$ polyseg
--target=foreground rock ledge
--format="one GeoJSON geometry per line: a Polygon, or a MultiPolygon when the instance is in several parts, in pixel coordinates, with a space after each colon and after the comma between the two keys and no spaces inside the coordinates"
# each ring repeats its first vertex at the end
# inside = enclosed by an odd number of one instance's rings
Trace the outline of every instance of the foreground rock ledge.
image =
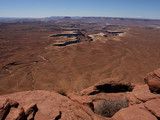
{"type": "Polygon", "coordinates": [[[149,111],[145,109],[143,105],[135,105],[133,106],[128,108],[122,109],[113,116],[113,119],[116,120],[157,120],[157,118],[153,115],[149,111]]]}
{"type": "MultiPolygon", "coordinates": [[[[78,95],[71,93],[66,94],[66,96],[53,92],[46,91],[40,90],[21,92],[10,94],[0,96],[0,119],[3,120],[62,120],[160,120],[160,94],[153,93],[153,88],[149,82],[145,82],[148,84],[138,85],[133,85],[130,83],[126,83],[116,78],[109,78],[104,80],[100,81],[94,85],[82,91],[81,90],[81,95],[78,95]]],[[[154,71],[154,75],[152,74],[147,74],[150,76],[144,79],[150,81],[155,80],[154,77],[159,77],[159,69],[154,71]]]]}
{"type": "MultiPolygon", "coordinates": [[[[6,120],[8,116],[8,120],[16,119],[17,120],[24,120],[27,118],[23,117],[28,114],[27,119],[32,120],[33,120],[33,116],[35,120],[58,120],[59,117],[59,120],[79,120],[77,119],[84,120],[107,120],[106,118],[96,115],[93,112],[90,108],[77,102],[75,102],[69,99],[68,97],[60,95],[60,94],[53,92],[37,90],[35,91],[31,91],[21,92],[5,95],[4,95],[0,97],[0,101],[2,102],[2,100],[5,101],[5,99],[14,100],[14,101],[18,101],[18,103],[20,107],[12,109],[10,112],[8,110],[8,115],[6,118],[6,120]],[[27,108],[30,108],[28,111],[27,108]],[[36,104],[37,108],[35,106],[36,104]],[[12,119],[11,117],[12,115],[12,119]]],[[[5,116],[5,114],[3,111],[7,109],[3,107],[3,102],[1,106],[0,116],[2,120],[3,120],[3,116],[5,116]]],[[[12,105],[10,102],[10,107],[12,105]]],[[[13,104],[17,104],[17,102],[16,103],[13,104]]]]}

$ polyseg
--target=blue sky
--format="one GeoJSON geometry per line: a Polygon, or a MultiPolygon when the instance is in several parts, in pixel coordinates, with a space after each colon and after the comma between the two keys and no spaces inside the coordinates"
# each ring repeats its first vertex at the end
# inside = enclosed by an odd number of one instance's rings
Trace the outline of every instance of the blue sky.
{"type": "Polygon", "coordinates": [[[114,17],[124,17],[141,18],[145,18],[160,19],[160,0],[0,0],[0,17],[39,17],[60,16],[95,16],[114,17]]]}

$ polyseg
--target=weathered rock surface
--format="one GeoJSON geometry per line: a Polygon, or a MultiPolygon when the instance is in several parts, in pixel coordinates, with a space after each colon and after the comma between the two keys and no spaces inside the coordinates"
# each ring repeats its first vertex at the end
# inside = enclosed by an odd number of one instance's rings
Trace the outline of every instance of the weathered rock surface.
{"type": "Polygon", "coordinates": [[[160,69],[158,69],[148,74],[147,75],[144,80],[145,80],[145,81],[148,85],[151,91],[154,92],[160,93],[160,69]]]}
{"type": "Polygon", "coordinates": [[[134,86],[129,83],[123,82],[122,80],[115,78],[110,78],[100,81],[94,85],[86,89],[81,91],[81,95],[83,96],[87,96],[91,99],[92,99],[93,106],[93,110],[96,114],[107,117],[111,117],[118,111],[123,108],[124,108],[128,107],[129,103],[129,97],[127,92],[131,92],[134,86]]]}
{"type": "Polygon", "coordinates": [[[150,111],[156,116],[160,119],[160,99],[156,99],[154,100],[148,101],[145,103],[145,107],[150,111]]]}
{"type": "Polygon", "coordinates": [[[81,95],[93,95],[101,92],[108,93],[116,93],[123,92],[132,91],[133,87],[131,84],[132,83],[126,82],[125,82],[117,78],[107,78],[107,79],[100,81],[94,85],[88,88],[81,91],[81,95]]]}
{"type": "Polygon", "coordinates": [[[159,94],[155,94],[151,93],[151,90],[150,92],[149,88],[147,84],[143,85],[138,85],[133,89],[133,93],[137,99],[138,99],[144,102],[150,100],[158,98],[160,98],[160,95],[159,94]]]}
{"type": "Polygon", "coordinates": [[[0,102],[1,102],[0,117],[1,120],[34,120],[34,117],[36,113],[38,110],[37,106],[35,105],[37,104],[33,104],[30,106],[26,106],[26,109],[20,105],[19,104],[19,103],[13,100],[10,100],[15,98],[4,97],[1,97],[0,102]]]}
{"type": "MultiPolygon", "coordinates": [[[[132,85],[129,83],[125,83],[118,79],[114,78],[110,79],[108,79],[101,81],[90,87],[86,89],[81,91],[81,95],[84,96],[88,96],[92,101],[94,107],[93,109],[96,114],[107,117],[112,117],[113,119],[114,120],[132,120],[136,119],[141,120],[157,120],[158,117],[159,119],[159,115],[157,111],[159,111],[159,109],[153,106],[154,107],[147,108],[147,102],[151,102],[152,100],[160,98],[160,95],[151,93],[151,92],[148,85],[147,84],[137,85],[132,85]],[[145,103],[145,107],[144,105],[145,103]]],[[[160,104],[158,101],[154,103],[156,104],[160,104]]]]}
{"type": "Polygon", "coordinates": [[[35,115],[38,110],[37,105],[36,104],[32,104],[28,106],[27,106],[23,109],[25,109],[25,116],[28,118],[26,119],[33,120],[35,116],[35,115]]]}
{"type": "Polygon", "coordinates": [[[113,116],[113,119],[116,120],[158,120],[154,115],[147,110],[145,109],[143,105],[134,105],[134,106],[127,108],[122,109],[113,116]]]}
{"type": "Polygon", "coordinates": [[[133,92],[132,92],[128,94],[128,99],[129,105],[127,106],[131,106],[137,104],[143,103],[143,101],[142,101],[135,96],[133,92]]]}
{"type": "Polygon", "coordinates": [[[14,108],[18,107],[18,103],[15,101],[7,99],[2,99],[1,97],[0,102],[0,119],[3,120],[6,118],[9,113],[11,108],[14,107],[16,107],[14,108]]]}
{"type": "Polygon", "coordinates": [[[25,112],[23,108],[23,107],[18,106],[20,107],[16,108],[11,108],[11,109],[9,113],[6,118],[6,120],[27,120],[27,118],[25,114],[25,112]]]}
{"type": "MultiPolygon", "coordinates": [[[[10,94],[0,96],[0,120],[33,120],[35,119],[40,120],[160,120],[160,94],[150,92],[150,88],[147,84],[139,85],[134,85],[134,86],[130,83],[126,83],[118,79],[114,78],[108,78],[110,79],[103,80],[88,88],[82,91],[81,90],[81,95],[70,93],[63,95],[53,92],[39,90],[31,91],[21,92],[10,94]]],[[[158,77],[159,75],[159,71],[153,71],[158,77]]]]}
{"type": "Polygon", "coordinates": [[[77,102],[81,104],[85,105],[89,107],[93,110],[94,110],[94,108],[93,104],[92,99],[87,96],[80,96],[75,94],[69,93],[71,94],[67,94],[67,97],[72,100],[72,101],[77,102]]]}
{"type": "MultiPolygon", "coordinates": [[[[73,101],[65,96],[63,96],[57,93],[53,92],[43,91],[38,90],[36,91],[31,91],[21,92],[5,95],[1,96],[1,99],[11,99],[17,101],[19,101],[18,102],[20,106],[23,106],[23,108],[19,108],[11,110],[11,112],[9,112],[8,119],[9,120],[10,118],[18,120],[24,120],[27,118],[29,120],[37,119],[38,120],[103,120],[108,119],[101,116],[95,115],[94,113],[89,107],[79,103],[80,102],[74,101],[73,101]],[[21,118],[24,116],[25,118],[21,118]]],[[[12,104],[9,106],[13,106],[12,104]]]]}

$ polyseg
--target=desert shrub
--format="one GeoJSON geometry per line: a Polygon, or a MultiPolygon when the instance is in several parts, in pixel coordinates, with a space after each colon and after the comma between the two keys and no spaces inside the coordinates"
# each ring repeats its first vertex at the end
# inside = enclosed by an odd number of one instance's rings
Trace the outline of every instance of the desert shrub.
{"type": "Polygon", "coordinates": [[[67,94],[66,90],[62,89],[61,89],[56,92],[64,96],[67,96],[67,94]]]}
{"type": "Polygon", "coordinates": [[[95,101],[94,108],[94,112],[97,114],[101,115],[105,117],[111,117],[117,112],[121,109],[124,108],[128,107],[128,100],[126,97],[125,99],[121,99],[115,100],[109,99],[107,100],[103,99],[95,101]]]}

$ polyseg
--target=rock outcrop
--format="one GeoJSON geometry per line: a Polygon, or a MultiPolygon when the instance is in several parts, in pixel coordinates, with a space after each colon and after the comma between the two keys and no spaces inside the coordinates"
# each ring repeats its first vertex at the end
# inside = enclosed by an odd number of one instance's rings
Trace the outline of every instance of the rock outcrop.
{"type": "Polygon", "coordinates": [[[72,44],[79,43],[80,41],[80,39],[76,38],[75,40],[63,42],[61,43],[57,43],[52,46],[66,46],[72,44]]]}
{"type": "Polygon", "coordinates": [[[160,94],[152,93],[153,91],[158,93],[157,89],[151,89],[155,87],[150,86],[149,82],[156,79],[154,78],[159,76],[159,69],[147,75],[150,75],[145,78],[148,84],[138,85],[133,85],[130,83],[126,83],[116,78],[110,78],[103,80],[88,88],[82,91],[81,90],[81,95],[70,93],[66,94],[66,96],[59,94],[60,93],[38,90],[33,91],[19,92],[0,96],[0,119],[3,120],[35,120],[33,119],[40,120],[137,120],[160,120],[160,94]]]}
{"type": "Polygon", "coordinates": [[[132,91],[132,90],[134,86],[132,85],[130,84],[132,83],[127,82],[127,83],[117,78],[107,78],[107,79],[100,81],[94,85],[88,88],[81,91],[81,95],[94,95],[102,92],[105,93],[116,93],[123,92],[132,91]]]}
{"type": "Polygon", "coordinates": [[[113,116],[113,119],[116,120],[157,120],[157,118],[151,113],[147,110],[145,109],[143,105],[135,105],[133,106],[132,106],[128,108],[122,109],[113,116]]]}
{"type": "Polygon", "coordinates": [[[148,85],[151,91],[153,92],[160,93],[160,69],[158,69],[148,74],[147,75],[144,80],[145,80],[145,81],[148,85]]]}
{"type": "Polygon", "coordinates": [[[9,99],[6,97],[1,97],[0,102],[1,102],[0,115],[0,119],[3,120],[34,120],[35,115],[38,110],[37,106],[36,104],[32,104],[31,106],[22,107],[19,103],[13,100],[10,100],[15,98],[9,98],[9,99]]]}
{"type": "Polygon", "coordinates": [[[9,113],[11,108],[14,107],[16,107],[14,108],[18,107],[19,104],[15,101],[7,99],[2,99],[1,97],[0,104],[0,119],[3,120],[6,118],[9,113]]]}
{"type": "MultiPolygon", "coordinates": [[[[12,120],[10,119],[21,120],[34,120],[32,119],[41,120],[79,120],[77,119],[84,120],[105,120],[106,118],[97,115],[86,105],[81,104],[81,103],[74,100],[73,101],[67,97],[54,92],[53,92],[37,90],[35,91],[31,91],[21,92],[5,95],[1,96],[1,99],[6,99],[18,101],[18,103],[16,102],[18,104],[19,104],[18,108],[11,109],[11,110],[12,111],[8,112],[8,116],[3,112],[4,111],[1,107],[2,111],[4,118],[5,116],[9,117],[5,119],[12,120]]],[[[13,106],[12,102],[11,104],[10,102],[9,106],[13,106]]]]}
{"type": "Polygon", "coordinates": [[[152,112],[150,113],[152,113],[160,119],[160,99],[156,99],[148,101],[145,103],[145,107],[150,111],[152,112]]]}

